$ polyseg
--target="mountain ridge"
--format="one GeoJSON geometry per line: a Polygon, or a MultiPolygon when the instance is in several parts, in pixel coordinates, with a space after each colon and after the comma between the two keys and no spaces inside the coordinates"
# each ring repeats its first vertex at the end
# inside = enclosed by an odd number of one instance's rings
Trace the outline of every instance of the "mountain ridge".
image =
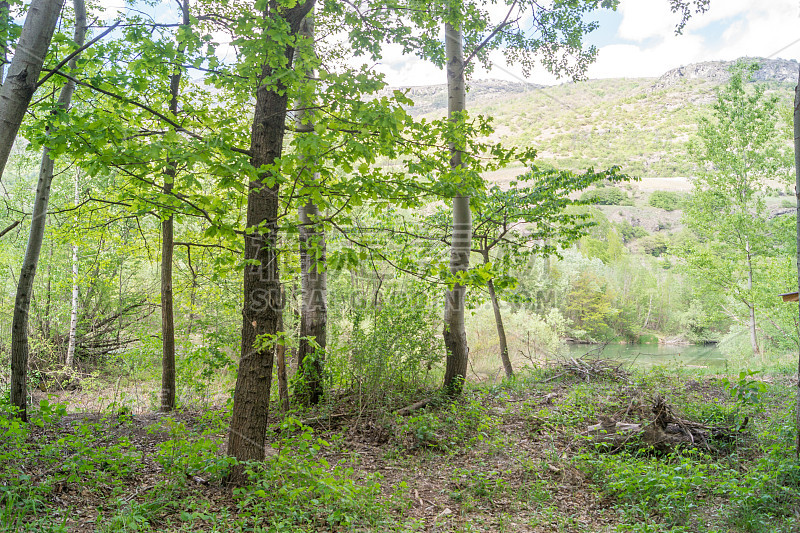
{"type": "MultiPolygon", "coordinates": [[[[739,61],[754,61],[760,63],[760,68],[754,73],[753,82],[797,83],[799,63],[795,60],[776,59],[753,57],[744,57],[733,61],[720,60],[692,63],[669,70],[657,78],[651,77],[621,78],[601,78],[585,80],[576,84],[618,79],[641,80],[655,80],[650,88],[655,91],[673,88],[682,83],[698,81],[718,85],[728,82],[730,75],[729,68],[739,61]]],[[[493,100],[515,96],[534,91],[547,90],[563,86],[576,85],[574,81],[551,86],[495,79],[483,79],[469,81],[467,95],[468,105],[476,103],[486,104],[493,100]]],[[[379,92],[377,96],[387,96],[398,90],[405,92],[416,104],[408,110],[415,116],[430,114],[447,109],[447,84],[442,84],[410,86],[390,86],[379,92]]]]}

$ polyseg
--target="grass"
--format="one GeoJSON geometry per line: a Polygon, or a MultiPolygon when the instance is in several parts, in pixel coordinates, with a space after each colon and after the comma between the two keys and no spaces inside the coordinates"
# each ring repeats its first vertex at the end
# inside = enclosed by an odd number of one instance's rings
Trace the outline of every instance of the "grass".
{"type": "MultiPolygon", "coordinates": [[[[322,422],[318,412],[298,412],[273,420],[266,461],[247,465],[249,485],[232,490],[221,482],[233,460],[223,455],[228,413],[224,405],[167,415],[111,410],[81,413],[53,401],[40,403],[29,426],[3,416],[0,420],[0,531],[277,531],[592,531],[791,532],[799,529],[800,467],[794,458],[793,389],[790,376],[779,374],[712,376],[674,368],[658,367],[620,379],[579,380],[552,368],[528,369],[511,380],[469,385],[462,398],[403,418],[378,405],[349,417],[322,422]],[[716,443],[712,449],[680,449],[666,455],[633,446],[612,453],[586,436],[586,428],[603,415],[633,423],[648,421],[650,399],[660,393],[682,417],[706,424],[739,426],[747,416],[746,432],[735,443],[716,443]],[[736,396],[733,385],[757,378],[764,384],[749,397],[736,396]]],[[[344,413],[359,401],[348,395],[331,395],[325,412],[344,413]]]]}

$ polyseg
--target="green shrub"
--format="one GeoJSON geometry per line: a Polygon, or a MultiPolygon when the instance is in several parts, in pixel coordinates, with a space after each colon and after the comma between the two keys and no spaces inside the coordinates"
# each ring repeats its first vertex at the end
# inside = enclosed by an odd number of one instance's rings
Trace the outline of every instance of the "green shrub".
{"type": "Polygon", "coordinates": [[[354,306],[347,322],[333,324],[332,342],[328,346],[326,362],[326,373],[332,387],[342,387],[356,392],[360,402],[376,407],[385,403],[403,402],[408,399],[407,395],[438,380],[438,376],[434,379],[432,373],[437,372],[440,364],[440,354],[444,352],[439,326],[440,316],[437,308],[429,303],[427,294],[402,293],[398,290],[386,293],[379,306],[354,306]]]}
{"type": "Polygon", "coordinates": [[[586,191],[582,194],[580,200],[587,203],[597,205],[632,205],[632,201],[625,192],[615,187],[603,187],[586,191]]]}
{"type": "Polygon", "coordinates": [[[632,225],[628,220],[624,220],[617,224],[617,230],[622,237],[624,242],[626,244],[635,239],[645,237],[649,235],[649,233],[644,227],[632,225]]]}
{"type": "Polygon", "coordinates": [[[678,192],[656,191],[650,195],[648,202],[650,206],[668,211],[672,211],[681,207],[682,203],[682,197],[678,192]]]}
{"type": "Polygon", "coordinates": [[[642,251],[646,254],[658,257],[666,253],[669,247],[669,241],[664,235],[658,234],[649,235],[641,239],[642,251]]]}

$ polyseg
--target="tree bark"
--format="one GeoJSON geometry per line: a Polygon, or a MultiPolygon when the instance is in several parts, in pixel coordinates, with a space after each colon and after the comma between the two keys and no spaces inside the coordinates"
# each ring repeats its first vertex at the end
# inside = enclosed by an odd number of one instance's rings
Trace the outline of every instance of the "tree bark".
{"type": "MultiPolygon", "coordinates": [[[[749,322],[750,340],[753,354],[757,356],[761,355],[757,338],[757,326],[755,312],[755,305],[750,296],[748,296],[749,322]]],[[[749,242],[746,242],[746,249],[748,269],[748,281],[747,285],[748,291],[752,292],[753,286],[753,272],[752,259],[750,251],[750,246],[749,242]]]]}
{"type": "MultiPolygon", "coordinates": [[[[798,78],[798,85],[796,86],[795,93],[793,117],[796,182],[796,214],[797,234],[796,239],[797,253],[796,257],[798,280],[798,290],[800,290],[800,72],[798,78]]],[[[796,398],[796,458],[800,460],[800,351],[798,354],[798,366],[796,398]]],[[[800,336],[800,316],[799,314],[798,327],[798,333],[800,336]]]]}
{"type": "MultiPolygon", "coordinates": [[[[487,287],[490,297],[493,309],[500,348],[500,357],[507,377],[513,377],[513,368],[510,360],[506,334],[502,318],[501,311],[492,278],[487,281],[487,287]]],[[[488,253],[484,253],[484,263],[488,265],[490,261],[488,253]]]]}
{"type": "MultiPolygon", "coordinates": [[[[469,349],[467,345],[465,326],[465,304],[466,286],[456,283],[445,295],[444,328],[443,334],[447,355],[444,382],[444,389],[450,395],[457,395],[461,393],[467,369],[469,349]]],[[[461,30],[446,22],[445,27],[445,41],[447,60],[448,104],[448,116],[454,121],[460,113],[466,110],[465,79],[465,68],[463,50],[463,36],[461,30]]],[[[450,257],[450,271],[454,276],[469,269],[472,232],[472,226],[469,196],[459,193],[453,198],[453,230],[450,257]]],[[[462,166],[462,155],[455,142],[450,142],[451,168],[455,170],[462,166]]]]}
{"type": "MultiPolygon", "coordinates": [[[[174,247],[174,218],[171,213],[162,223],[161,287],[162,349],[162,379],[160,408],[161,412],[169,412],[175,408],[176,387],[175,377],[176,373],[172,278],[172,270],[174,247]]],[[[172,181],[163,185],[164,194],[169,194],[172,189],[172,181]]],[[[174,166],[172,172],[168,169],[164,176],[168,180],[174,178],[174,166]]]]}
{"type": "MultiPolygon", "coordinates": [[[[323,399],[323,367],[327,336],[327,308],[326,247],[324,227],[319,221],[320,213],[318,206],[310,199],[299,208],[299,228],[302,302],[300,324],[300,336],[297,358],[298,377],[294,396],[299,403],[306,406],[317,404],[323,399]],[[313,340],[318,345],[316,349],[308,339],[313,340]]],[[[296,130],[299,135],[314,135],[313,116],[310,109],[314,103],[297,99],[296,130]]],[[[313,11],[305,18],[297,34],[313,43],[314,37],[313,11]]],[[[306,76],[313,79],[315,75],[313,70],[307,70],[306,76]]],[[[318,181],[319,173],[312,172],[313,180],[318,181]]],[[[310,154],[301,154],[301,159],[308,159],[310,154]]]]}
{"type": "MultiPolygon", "coordinates": [[[[27,420],[27,371],[29,350],[28,337],[28,319],[33,285],[43,240],[49,196],[53,177],[54,160],[49,157],[50,149],[46,147],[43,150],[35,197],[29,237],[18,283],[12,322],[11,361],[11,404],[17,408],[17,415],[23,420],[27,420]]],[[[86,16],[84,0],[74,0],[76,19],[74,40],[80,47],[84,42],[86,30],[86,16]]],[[[9,124],[3,113],[3,106],[7,104],[2,99],[5,90],[20,81],[14,65],[17,60],[17,55],[27,55],[20,52],[14,57],[7,82],[0,91],[0,124],[9,124]]],[[[58,104],[64,111],[68,110],[75,87],[74,82],[68,81],[62,88],[59,95],[58,104]]],[[[35,14],[32,6],[27,18],[45,18],[41,13],[35,14]]],[[[77,55],[68,64],[70,69],[74,69],[77,62],[77,55]]],[[[4,130],[0,129],[0,150],[2,150],[4,130]]],[[[0,158],[0,174],[7,158],[7,152],[4,160],[0,158]]],[[[21,37],[17,50],[25,50],[21,37]]],[[[46,46],[39,60],[43,60],[46,50],[46,46]]],[[[56,20],[61,5],[53,16],[56,20]]],[[[28,19],[26,20],[23,36],[28,25],[28,19]]],[[[41,61],[36,72],[37,78],[41,65],[41,61]]],[[[34,94],[31,88],[30,95],[34,94]]],[[[31,64],[29,68],[36,67],[31,64]]]]}
{"type": "Polygon", "coordinates": [[[9,31],[11,19],[9,11],[10,7],[8,2],[4,0],[0,1],[0,87],[3,84],[10,45],[9,44],[10,36],[9,31]]]}
{"type": "MultiPolygon", "coordinates": [[[[68,346],[65,365],[68,369],[74,367],[74,358],[76,343],[76,339],[78,316],[79,293],[78,278],[79,271],[78,258],[78,244],[72,244],[72,283],[71,310],[68,340],[68,346]]],[[[79,193],[80,173],[78,170],[75,177],[74,199],[76,207],[80,201],[79,193]]]]}
{"type": "Polygon", "coordinates": [[[4,82],[0,89],[0,179],[2,176],[18,131],[36,88],[42,66],[46,56],[64,0],[32,0],[4,82]]]}
{"type": "MultiPolygon", "coordinates": [[[[275,354],[277,365],[277,371],[280,405],[282,412],[286,413],[289,409],[288,381],[287,377],[285,351],[286,353],[286,345],[283,343],[275,345],[275,354]]],[[[283,309],[278,316],[278,324],[277,328],[278,332],[285,332],[283,316],[283,309]]]]}
{"type": "MultiPolygon", "coordinates": [[[[162,342],[162,381],[160,410],[165,413],[175,409],[176,388],[175,337],[174,328],[173,289],[174,224],[174,217],[171,212],[162,222],[161,288],[162,342]]],[[[178,66],[170,79],[170,96],[169,111],[173,117],[177,117],[182,69],[178,66]]],[[[163,192],[166,197],[172,192],[177,171],[176,163],[168,159],[164,177],[163,192]]],[[[189,0],[185,0],[181,3],[182,15],[182,26],[187,30],[190,23],[189,12],[189,0]]],[[[185,51],[185,43],[181,41],[178,45],[178,56],[185,51]]]]}
{"type": "MultiPolygon", "coordinates": [[[[244,297],[241,355],[234,395],[234,402],[228,439],[228,453],[241,461],[263,460],[265,445],[274,348],[259,346],[259,337],[276,334],[281,301],[276,245],[279,194],[275,170],[260,170],[270,166],[281,156],[288,101],[287,89],[281,80],[276,80],[274,88],[263,84],[257,88],[253,123],[251,134],[251,165],[260,172],[258,178],[249,181],[245,244],[244,297]]],[[[280,10],[272,2],[264,16],[282,18],[287,23],[290,35],[296,34],[303,19],[314,5],[314,0],[307,0],[291,8],[280,10]]],[[[235,484],[243,484],[247,479],[241,464],[231,470],[228,481],[235,484]]],[[[291,69],[294,49],[287,45],[284,50],[287,70],[291,69]]],[[[263,79],[270,79],[275,72],[266,64],[262,68],[263,79]]]]}

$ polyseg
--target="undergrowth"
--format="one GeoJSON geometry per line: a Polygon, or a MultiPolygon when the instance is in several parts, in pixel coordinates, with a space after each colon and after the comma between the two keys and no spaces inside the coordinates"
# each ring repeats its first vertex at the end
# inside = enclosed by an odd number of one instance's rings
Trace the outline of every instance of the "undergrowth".
{"type": "MultiPolygon", "coordinates": [[[[263,531],[268,532],[365,531],[556,531],[791,532],[800,530],[800,467],[794,457],[793,398],[788,378],[745,373],[723,379],[693,375],[662,368],[624,378],[601,377],[588,380],[537,367],[500,384],[468,384],[463,396],[453,401],[442,398],[405,416],[393,413],[396,406],[373,402],[369,410],[347,410],[361,401],[331,395],[323,407],[284,415],[273,411],[266,460],[244,464],[250,482],[240,488],[227,487],[224,478],[235,461],[224,454],[229,414],[227,405],[201,411],[139,416],[114,403],[102,413],[74,413],[69,406],[41,400],[27,425],[6,414],[0,417],[0,531],[263,531]],[[585,429],[603,416],[630,423],[647,423],[651,399],[662,395],[683,418],[704,424],[743,429],[735,442],[713,442],[709,448],[679,448],[667,454],[637,445],[618,449],[596,445],[585,429]]],[[[422,389],[416,397],[436,395],[422,389]]]]}

